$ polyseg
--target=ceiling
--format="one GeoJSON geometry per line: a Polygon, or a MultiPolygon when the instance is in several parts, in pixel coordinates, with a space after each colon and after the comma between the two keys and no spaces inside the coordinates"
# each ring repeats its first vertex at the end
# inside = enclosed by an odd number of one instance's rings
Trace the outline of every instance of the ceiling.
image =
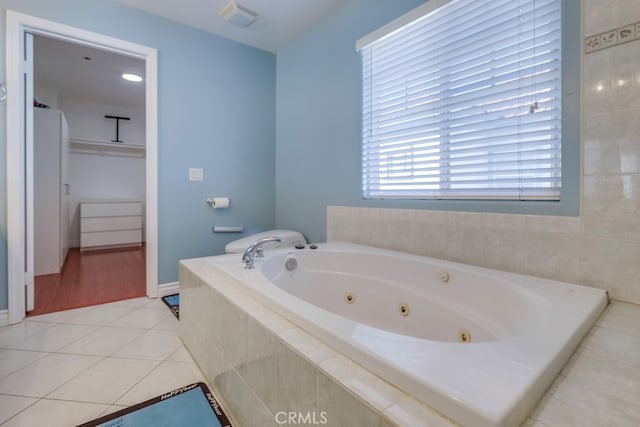
{"type": "Polygon", "coordinates": [[[259,19],[246,28],[237,27],[221,19],[217,14],[230,0],[116,0],[117,2],[197,28],[252,46],[271,52],[276,53],[285,48],[294,40],[347,1],[348,0],[236,0],[237,4],[259,15],[259,19]]]}
{"type": "MultiPolygon", "coordinates": [[[[294,40],[348,0],[237,0],[237,4],[258,14],[259,19],[246,28],[236,27],[216,15],[230,0],[115,0],[120,3],[157,15],[264,50],[275,53],[285,48],[294,40]]],[[[40,36],[34,36],[34,79],[36,86],[57,90],[59,97],[109,105],[144,109],[144,84],[127,82],[120,77],[124,73],[134,73],[144,77],[145,62],[141,60],[93,48],[40,36]]]]}
{"type": "Polygon", "coordinates": [[[145,77],[145,60],[138,59],[106,51],[40,36],[34,36],[34,86],[56,90],[59,97],[115,106],[123,106],[133,108],[145,108],[145,83],[132,83],[121,78],[122,73],[131,73],[145,77]]]}

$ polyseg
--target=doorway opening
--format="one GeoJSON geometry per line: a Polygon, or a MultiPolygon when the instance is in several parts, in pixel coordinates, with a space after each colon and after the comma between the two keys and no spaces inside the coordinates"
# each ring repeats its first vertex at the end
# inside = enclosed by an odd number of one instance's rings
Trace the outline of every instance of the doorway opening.
{"type": "Polygon", "coordinates": [[[33,51],[28,40],[30,34],[70,43],[141,60],[144,64],[145,93],[144,98],[144,166],[144,213],[145,243],[142,247],[146,260],[145,276],[146,296],[156,297],[158,290],[157,267],[157,53],[155,49],[7,10],[7,86],[10,90],[7,99],[7,184],[8,300],[9,323],[16,323],[24,319],[28,305],[33,299],[34,289],[33,162],[33,51]]]}
{"type": "Polygon", "coordinates": [[[34,220],[34,306],[28,316],[137,297],[146,296],[143,211],[145,195],[145,91],[144,76],[145,62],[141,59],[33,34],[34,130],[33,158],[34,220]],[[123,78],[123,74],[140,75],[140,81],[132,82],[123,78]]]}

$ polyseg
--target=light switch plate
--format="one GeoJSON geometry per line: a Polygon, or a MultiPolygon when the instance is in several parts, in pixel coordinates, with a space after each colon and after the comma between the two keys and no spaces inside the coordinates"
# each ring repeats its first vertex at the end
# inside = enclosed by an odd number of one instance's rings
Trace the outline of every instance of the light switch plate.
{"type": "Polygon", "coordinates": [[[203,169],[201,168],[189,168],[189,181],[203,181],[203,169]]]}

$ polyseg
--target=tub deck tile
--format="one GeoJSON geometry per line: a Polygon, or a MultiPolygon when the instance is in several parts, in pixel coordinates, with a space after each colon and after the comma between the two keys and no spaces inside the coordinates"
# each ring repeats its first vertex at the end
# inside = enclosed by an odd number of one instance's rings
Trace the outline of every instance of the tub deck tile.
{"type": "Polygon", "coordinates": [[[326,360],[340,356],[337,352],[314,337],[298,328],[293,328],[278,332],[277,335],[286,342],[303,356],[318,365],[319,365],[326,360]]]}
{"type": "Polygon", "coordinates": [[[429,427],[449,427],[460,426],[458,424],[435,411],[408,395],[406,395],[402,400],[386,409],[383,414],[387,425],[394,426],[429,427]]]}
{"type": "Polygon", "coordinates": [[[329,375],[343,384],[362,399],[377,410],[382,412],[390,406],[401,401],[407,395],[354,362],[341,355],[337,355],[319,364],[320,368],[329,375]]]}
{"type": "Polygon", "coordinates": [[[612,301],[582,342],[580,346],[554,382],[540,403],[530,414],[530,418],[550,427],[557,426],[595,426],[609,425],[634,427],[640,424],[640,407],[637,403],[640,399],[640,360],[637,355],[640,354],[640,340],[634,327],[640,316],[640,306],[631,304],[612,301]]]}
{"type": "Polygon", "coordinates": [[[558,426],[600,427],[602,426],[635,427],[640,419],[640,409],[636,404],[632,404],[613,397],[602,391],[586,388],[581,384],[562,376],[557,378],[551,388],[538,406],[529,416],[551,427],[558,426]]]}
{"type": "Polygon", "coordinates": [[[560,374],[587,388],[598,390],[606,390],[607,395],[626,401],[630,404],[637,404],[640,400],[640,363],[631,362],[617,355],[611,354],[605,359],[599,353],[594,355],[591,350],[580,347],[560,374]]]}
{"type": "Polygon", "coordinates": [[[264,327],[277,334],[283,331],[294,329],[298,329],[295,325],[264,306],[261,306],[253,310],[249,314],[250,316],[264,326],[264,327]]]}

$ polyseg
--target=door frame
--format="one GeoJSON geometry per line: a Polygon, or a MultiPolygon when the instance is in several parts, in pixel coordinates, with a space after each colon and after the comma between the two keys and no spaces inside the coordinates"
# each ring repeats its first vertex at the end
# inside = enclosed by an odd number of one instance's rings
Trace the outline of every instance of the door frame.
{"type": "Polygon", "coordinates": [[[23,142],[30,134],[26,130],[24,112],[26,100],[24,96],[23,59],[25,32],[87,46],[145,60],[146,157],[146,292],[148,297],[155,298],[158,294],[158,244],[157,151],[158,129],[157,104],[157,50],[149,47],[20,13],[10,10],[6,10],[6,44],[7,114],[6,153],[7,188],[7,263],[8,311],[9,325],[24,320],[26,307],[25,302],[26,258],[26,190],[25,175],[29,172],[25,166],[26,156],[23,142]]]}

